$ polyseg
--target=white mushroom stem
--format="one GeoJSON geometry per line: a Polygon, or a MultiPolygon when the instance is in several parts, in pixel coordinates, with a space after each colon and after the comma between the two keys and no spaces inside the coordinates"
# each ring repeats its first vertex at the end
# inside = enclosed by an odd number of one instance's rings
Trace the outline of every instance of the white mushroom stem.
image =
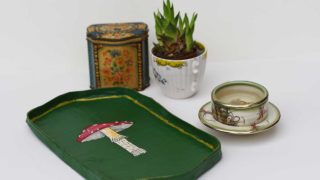
{"type": "Polygon", "coordinates": [[[122,138],[122,139],[115,142],[117,144],[128,151],[129,152],[134,156],[140,156],[138,155],[142,154],[146,153],[146,150],[143,149],[138,147],[130,142],[125,138],[122,138]]]}
{"type": "Polygon", "coordinates": [[[132,154],[132,155],[137,156],[141,154],[146,153],[146,150],[143,149],[138,147],[127,140],[125,136],[119,134],[110,128],[105,128],[99,131],[101,132],[107,136],[113,142],[117,144],[132,154]]]}

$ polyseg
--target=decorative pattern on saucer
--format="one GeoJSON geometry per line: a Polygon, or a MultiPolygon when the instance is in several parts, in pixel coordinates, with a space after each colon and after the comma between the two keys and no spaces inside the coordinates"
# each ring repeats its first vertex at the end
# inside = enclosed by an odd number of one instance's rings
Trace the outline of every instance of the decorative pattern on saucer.
{"type": "MultiPolygon", "coordinates": [[[[224,124],[226,124],[232,126],[236,126],[245,125],[246,123],[246,116],[244,115],[241,116],[239,112],[236,112],[236,110],[231,110],[230,108],[226,107],[220,105],[220,106],[216,104],[215,106],[212,106],[212,114],[215,119],[224,124]]],[[[256,119],[249,125],[254,126],[263,121],[267,116],[267,107],[264,105],[261,106],[255,109],[252,109],[248,110],[248,114],[257,111],[256,115],[256,119]]],[[[241,113],[244,114],[244,112],[241,113]]]]}
{"type": "MultiPolygon", "coordinates": [[[[221,122],[220,122],[213,116],[212,109],[212,104],[213,103],[209,102],[202,106],[201,108],[198,115],[200,120],[202,123],[210,128],[223,132],[232,134],[243,135],[260,133],[265,131],[276,125],[280,119],[280,112],[278,108],[273,104],[269,102],[266,104],[268,111],[268,115],[264,120],[259,123],[251,125],[245,126],[241,126],[225,124],[221,122]]],[[[233,119],[236,125],[238,122],[242,120],[241,117],[237,117],[233,116],[232,112],[229,112],[225,111],[226,116],[226,120],[230,120],[229,121],[233,118],[233,119]]],[[[261,113],[265,113],[264,110],[260,110],[261,113]]]]}

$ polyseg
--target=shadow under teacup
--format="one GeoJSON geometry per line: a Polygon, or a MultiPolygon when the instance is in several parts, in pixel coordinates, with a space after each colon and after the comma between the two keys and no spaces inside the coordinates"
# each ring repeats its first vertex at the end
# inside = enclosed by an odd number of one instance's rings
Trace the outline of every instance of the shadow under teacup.
{"type": "Polygon", "coordinates": [[[259,123],[266,119],[268,111],[266,103],[268,102],[268,93],[267,89],[263,86],[259,84],[253,82],[247,81],[232,81],[221,84],[214,88],[211,94],[212,108],[212,114],[215,119],[220,122],[227,125],[234,126],[254,126],[259,123]]]}

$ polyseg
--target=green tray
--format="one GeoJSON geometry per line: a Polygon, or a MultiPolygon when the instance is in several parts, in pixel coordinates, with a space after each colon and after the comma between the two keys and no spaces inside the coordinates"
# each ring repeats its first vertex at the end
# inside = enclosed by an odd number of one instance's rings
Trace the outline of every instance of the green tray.
{"type": "Polygon", "coordinates": [[[214,137],[192,126],[173,115],[152,99],[129,89],[121,88],[110,88],[106,89],[100,89],[67,93],[60,96],[43,105],[32,110],[27,115],[27,122],[35,135],[66,163],[80,174],[87,179],[184,179],[195,179],[218,162],[221,158],[221,149],[219,141],[214,137]],[[132,121],[133,125],[129,128],[119,133],[128,137],[129,141],[147,151],[147,153],[135,157],[107,138],[103,138],[83,143],[76,142],[77,137],[82,131],[86,127],[96,123],[109,122],[115,121],[132,121]]]}

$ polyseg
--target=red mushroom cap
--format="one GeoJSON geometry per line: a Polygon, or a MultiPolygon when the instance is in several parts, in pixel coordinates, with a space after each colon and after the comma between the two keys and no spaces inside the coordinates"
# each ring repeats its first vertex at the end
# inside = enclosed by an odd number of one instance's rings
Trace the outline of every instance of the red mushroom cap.
{"type": "Polygon", "coordinates": [[[133,123],[134,122],[122,121],[121,122],[115,121],[117,122],[112,122],[96,124],[89,126],[83,130],[81,134],[78,136],[77,141],[79,142],[83,142],[88,141],[90,140],[85,140],[93,134],[94,134],[97,136],[94,138],[91,139],[97,139],[105,136],[104,134],[99,131],[105,128],[110,128],[115,131],[118,132],[130,127],[133,123]],[[98,131],[98,135],[97,133],[98,131]]]}

